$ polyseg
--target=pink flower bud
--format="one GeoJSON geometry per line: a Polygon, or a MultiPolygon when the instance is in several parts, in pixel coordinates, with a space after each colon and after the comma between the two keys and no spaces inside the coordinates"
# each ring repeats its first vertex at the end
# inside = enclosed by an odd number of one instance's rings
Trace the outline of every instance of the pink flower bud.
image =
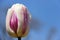
{"type": "Polygon", "coordinates": [[[8,10],[6,18],[6,29],[9,35],[13,36],[14,37],[21,37],[27,35],[29,30],[29,24],[31,17],[31,16],[28,11],[26,7],[27,6],[25,6],[22,4],[15,4],[8,10]]]}

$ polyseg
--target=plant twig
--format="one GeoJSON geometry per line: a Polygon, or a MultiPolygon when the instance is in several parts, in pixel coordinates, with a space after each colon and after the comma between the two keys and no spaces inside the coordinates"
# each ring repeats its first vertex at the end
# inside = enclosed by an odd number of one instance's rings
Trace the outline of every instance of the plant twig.
{"type": "Polygon", "coordinates": [[[21,40],[21,37],[18,37],[18,40],[21,40]]]}

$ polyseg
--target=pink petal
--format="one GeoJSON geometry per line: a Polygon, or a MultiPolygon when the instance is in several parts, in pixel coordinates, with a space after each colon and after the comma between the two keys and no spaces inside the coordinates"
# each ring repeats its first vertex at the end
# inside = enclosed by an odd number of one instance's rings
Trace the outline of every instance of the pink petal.
{"type": "Polygon", "coordinates": [[[13,11],[13,13],[10,19],[10,28],[16,33],[17,32],[18,24],[18,20],[16,15],[13,11]]]}
{"type": "Polygon", "coordinates": [[[28,23],[28,15],[27,10],[25,10],[23,16],[24,14],[24,21],[22,29],[22,30],[23,35],[26,31],[28,23]]]}

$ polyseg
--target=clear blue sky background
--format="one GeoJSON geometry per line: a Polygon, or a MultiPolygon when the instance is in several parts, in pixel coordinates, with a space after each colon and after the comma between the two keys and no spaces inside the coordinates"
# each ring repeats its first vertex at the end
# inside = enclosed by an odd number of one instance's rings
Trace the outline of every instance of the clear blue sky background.
{"type": "MultiPolygon", "coordinates": [[[[0,0],[0,24],[1,26],[0,26],[0,35],[1,35],[1,38],[4,36],[5,39],[8,40],[12,38],[8,36],[7,32],[5,35],[3,31],[4,31],[5,28],[5,18],[6,18],[6,13],[7,13],[8,8],[10,8],[12,5],[16,3],[21,3],[27,6],[26,6],[30,12],[32,16],[32,21],[30,26],[30,31],[29,34],[25,38],[22,38],[22,40],[48,40],[50,38],[50,40],[60,40],[60,0],[0,0]],[[54,30],[54,33],[53,32],[51,32],[51,30],[54,30]],[[48,36],[53,35],[51,37],[48,36]],[[51,34],[52,33],[52,34],[51,34]]],[[[17,37],[16,40],[17,40],[17,37]]],[[[6,31],[6,30],[5,31],[6,31]]],[[[15,38],[14,38],[15,39],[15,38]]],[[[2,39],[1,39],[2,40],[2,39]]]]}

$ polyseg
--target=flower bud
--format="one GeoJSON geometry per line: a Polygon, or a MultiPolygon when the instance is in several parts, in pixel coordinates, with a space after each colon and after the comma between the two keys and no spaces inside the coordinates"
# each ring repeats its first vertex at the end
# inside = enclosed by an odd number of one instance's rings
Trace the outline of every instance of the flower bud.
{"type": "Polygon", "coordinates": [[[26,7],[27,6],[25,6],[22,4],[15,4],[9,9],[8,10],[6,18],[6,29],[9,35],[11,35],[13,37],[22,37],[27,35],[29,30],[29,23],[31,19],[31,16],[28,11],[26,7]]]}

